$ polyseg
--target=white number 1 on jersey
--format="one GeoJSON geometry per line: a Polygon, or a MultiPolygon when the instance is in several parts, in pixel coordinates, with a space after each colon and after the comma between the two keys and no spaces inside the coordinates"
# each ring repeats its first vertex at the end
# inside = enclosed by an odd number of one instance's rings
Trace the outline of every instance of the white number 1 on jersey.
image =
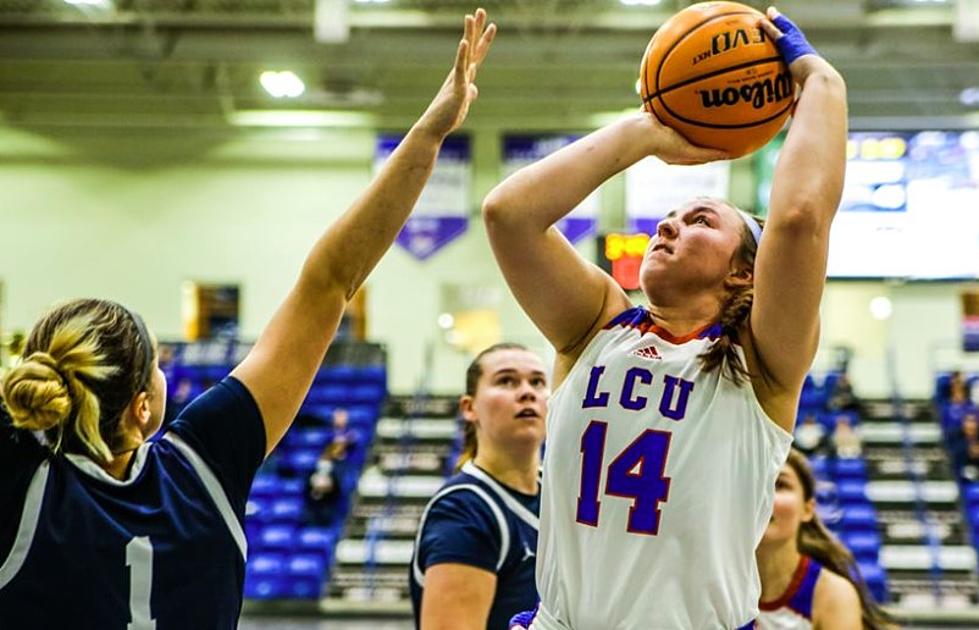
{"type": "Polygon", "coordinates": [[[156,624],[151,612],[151,601],[153,566],[153,548],[149,537],[135,537],[126,545],[126,560],[130,576],[130,608],[131,620],[126,630],[155,630],[156,624]]]}

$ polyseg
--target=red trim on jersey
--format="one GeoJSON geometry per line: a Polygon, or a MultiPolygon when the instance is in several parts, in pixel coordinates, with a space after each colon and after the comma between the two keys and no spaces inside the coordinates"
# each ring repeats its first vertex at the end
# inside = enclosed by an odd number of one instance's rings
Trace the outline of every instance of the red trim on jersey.
{"type": "Polygon", "coordinates": [[[771,602],[765,602],[759,601],[759,606],[760,610],[769,612],[788,606],[791,599],[798,591],[807,572],[811,558],[805,555],[801,555],[800,560],[796,568],[791,581],[785,592],[777,599],[771,602]]]}
{"type": "Polygon", "coordinates": [[[712,322],[686,335],[680,336],[675,336],[665,329],[651,322],[647,325],[638,326],[642,333],[651,332],[664,340],[675,345],[679,345],[698,338],[706,331],[716,324],[712,322]]]}

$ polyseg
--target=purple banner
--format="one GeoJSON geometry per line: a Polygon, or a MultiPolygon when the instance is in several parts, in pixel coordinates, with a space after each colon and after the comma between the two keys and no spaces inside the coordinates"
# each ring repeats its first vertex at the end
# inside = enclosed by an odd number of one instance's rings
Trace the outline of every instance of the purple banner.
{"type": "MultiPolygon", "coordinates": [[[[515,135],[505,137],[503,147],[503,165],[504,177],[551,154],[555,151],[577,140],[580,136],[572,135],[515,135]]],[[[583,238],[596,232],[599,203],[598,194],[594,192],[575,208],[563,219],[555,225],[571,243],[575,243],[583,238]]]]}
{"type": "MultiPolygon", "coordinates": [[[[463,136],[447,138],[443,143],[434,169],[411,215],[395,241],[418,260],[426,260],[465,232],[468,227],[469,203],[471,187],[471,164],[469,139],[463,136]]],[[[375,174],[383,165],[401,141],[402,135],[380,135],[378,139],[374,165],[375,174]]]]}

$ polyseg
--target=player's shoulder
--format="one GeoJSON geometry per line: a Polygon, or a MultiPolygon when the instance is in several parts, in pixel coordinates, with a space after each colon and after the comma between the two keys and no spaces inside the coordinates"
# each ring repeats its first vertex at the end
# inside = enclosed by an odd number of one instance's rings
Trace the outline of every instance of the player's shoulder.
{"type": "Polygon", "coordinates": [[[843,615],[859,619],[861,615],[861,603],[856,587],[848,580],[832,571],[823,569],[820,573],[815,585],[813,596],[813,619],[818,620],[830,616],[835,619],[843,615]]]}

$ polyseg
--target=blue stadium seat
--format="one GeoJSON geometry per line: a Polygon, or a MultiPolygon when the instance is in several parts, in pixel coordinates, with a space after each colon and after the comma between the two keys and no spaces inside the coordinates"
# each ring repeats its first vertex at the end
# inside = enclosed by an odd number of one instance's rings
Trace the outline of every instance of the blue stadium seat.
{"type": "Polygon", "coordinates": [[[257,540],[255,540],[257,551],[274,552],[289,552],[296,546],[297,534],[297,530],[296,526],[289,524],[275,524],[266,526],[260,530],[257,540]]]}
{"type": "Polygon", "coordinates": [[[268,522],[272,515],[271,508],[271,500],[265,498],[249,497],[246,504],[245,514],[247,523],[249,520],[260,523],[268,522]]]}
{"type": "Polygon", "coordinates": [[[970,483],[964,487],[964,496],[966,504],[969,508],[979,506],[979,483],[970,483]]]}
{"type": "Polygon", "coordinates": [[[306,448],[311,448],[322,449],[332,436],[333,432],[331,429],[324,427],[303,428],[297,427],[290,430],[283,441],[286,446],[297,449],[306,448]]]}
{"type": "Polygon", "coordinates": [[[848,531],[877,531],[877,517],[875,509],[869,504],[846,505],[840,520],[841,529],[848,531]]]}
{"type": "Polygon", "coordinates": [[[321,449],[297,449],[286,453],[282,460],[282,465],[287,469],[295,474],[304,475],[311,473],[314,469],[321,453],[321,449]]]}
{"type": "Polygon", "coordinates": [[[275,497],[281,493],[281,480],[276,474],[259,474],[255,476],[251,489],[250,496],[254,497],[263,498],[275,497]]]}
{"type": "Polygon", "coordinates": [[[306,492],[306,479],[296,477],[298,478],[282,478],[280,484],[280,496],[287,497],[301,497],[306,492]]]}
{"type": "Polygon", "coordinates": [[[317,376],[316,382],[343,383],[350,383],[357,380],[357,373],[355,367],[348,365],[334,365],[321,369],[317,376]]]}
{"type": "Polygon", "coordinates": [[[355,368],[356,380],[362,382],[366,382],[385,385],[387,381],[386,376],[386,368],[382,365],[373,365],[371,366],[360,366],[355,368]]]}
{"type": "Polygon", "coordinates": [[[356,403],[369,404],[379,404],[384,398],[386,394],[384,387],[379,385],[370,384],[366,385],[360,385],[353,387],[351,394],[351,400],[356,403]]]}
{"type": "Polygon", "coordinates": [[[297,549],[302,552],[308,554],[312,553],[320,556],[325,560],[329,559],[337,539],[336,533],[328,528],[311,526],[302,528],[299,532],[297,538],[297,549]]]}
{"type": "Polygon", "coordinates": [[[862,561],[870,564],[878,562],[882,542],[879,534],[871,532],[855,532],[843,535],[843,542],[859,562],[862,561]]]}
{"type": "Polygon", "coordinates": [[[887,602],[888,599],[886,581],[886,575],[882,567],[876,563],[862,564],[858,565],[871,593],[878,602],[887,602]]]}
{"type": "Polygon", "coordinates": [[[326,567],[324,560],[319,555],[311,554],[297,554],[290,557],[287,563],[288,587],[288,597],[300,599],[315,599],[319,597],[322,591],[323,579],[326,567]]]}
{"type": "Polygon", "coordinates": [[[867,479],[867,471],[866,462],[862,459],[838,459],[835,464],[834,470],[836,479],[867,479]]]}
{"type": "Polygon", "coordinates": [[[377,405],[356,405],[348,408],[349,418],[349,422],[351,426],[365,427],[373,424],[378,415],[378,410],[377,405]]]}
{"type": "Polygon", "coordinates": [[[245,597],[257,599],[278,599],[286,596],[288,587],[287,580],[285,558],[280,554],[255,553],[251,554],[246,565],[246,572],[244,592],[245,597]]]}
{"type": "Polygon", "coordinates": [[[297,523],[301,521],[303,516],[304,502],[301,498],[291,497],[282,497],[272,502],[270,522],[281,523],[297,523]]]}
{"type": "Polygon", "coordinates": [[[816,455],[808,459],[813,473],[818,479],[828,479],[830,475],[829,472],[828,459],[823,455],[816,455]]]}
{"type": "Polygon", "coordinates": [[[867,503],[868,499],[866,495],[866,482],[858,479],[846,479],[840,481],[837,485],[837,491],[840,502],[845,505],[852,504],[860,504],[867,503]]]}

